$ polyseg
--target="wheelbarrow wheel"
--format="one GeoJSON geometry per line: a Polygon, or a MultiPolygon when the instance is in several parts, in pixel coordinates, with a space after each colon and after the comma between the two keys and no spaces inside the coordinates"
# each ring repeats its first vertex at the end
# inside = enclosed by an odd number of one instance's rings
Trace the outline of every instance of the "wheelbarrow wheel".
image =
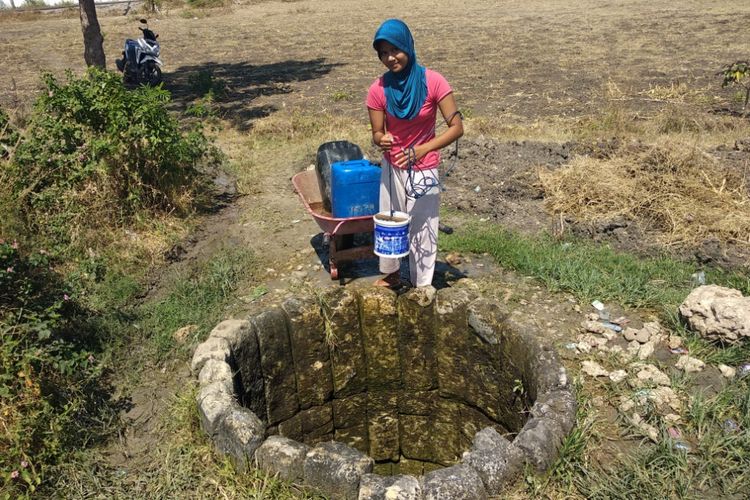
{"type": "Polygon", "coordinates": [[[332,280],[334,280],[338,279],[339,272],[334,261],[330,260],[329,263],[330,275],[332,280]]]}

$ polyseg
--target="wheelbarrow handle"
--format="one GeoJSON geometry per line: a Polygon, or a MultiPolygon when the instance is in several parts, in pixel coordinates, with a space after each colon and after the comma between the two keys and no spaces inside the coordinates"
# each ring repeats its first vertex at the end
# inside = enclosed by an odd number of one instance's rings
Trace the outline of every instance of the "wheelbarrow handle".
{"type": "Polygon", "coordinates": [[[338,223],[330,234],[332,235],[330,236],[335,236],[338,231],[345,222],[347,222],[347,220],[345,218],[338,223]]]}

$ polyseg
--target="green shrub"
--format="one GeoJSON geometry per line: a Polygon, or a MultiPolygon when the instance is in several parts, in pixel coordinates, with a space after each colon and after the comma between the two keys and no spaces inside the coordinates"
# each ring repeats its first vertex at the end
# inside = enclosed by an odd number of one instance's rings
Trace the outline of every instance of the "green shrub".
{"type": "Polygon", "coordinates": [[[4,110],[0,109],[0,158],[4,158],[8,156],[18,141],[18,134],[17,132],[10,122],[9,117],[4,110]]]}
{"type": "Polygon", "coordinates": [[[193,91],[200,96],[211,95],[212,99],[221,99],[225,97],[227,93],[227,85],[224,79],[215,77],[211,68],[199,70],[197,73],[191,74],[188,78],[188,83],[193,91]]]}
{"type": "Polygon", "coordinates": [[[0,498],[17,496],[34,491],[41,482],[44,468],[77,443],[82,434],[78,429],[87,422],[84,416],[99,373],[96,359],[89,347],[79,320],[83,315],[75,300],[67,294],[62,282],[50,269],[48,254],[44,250],[22,255],[18,243],[0,240],[0,420],[3,424],[0,428],[0,498]]]}
{"type": "Polygon", "coordinates": [[[82,78],[74,78],[70,72],[64,85],[51,75],[43,76],[45,90],[37,101],[28,127],[16,150],[9,170],[16,201],[30,233],[42,235],[59,246],[81,246],[96,236],[87,234],[98,230],[103,223],[109,227],[126,224],[142,210],[187,212],[196,206],[196,198],[206,193],[207,181],[199,171],[205,163],[218,161],[218,156],[200,129],[181,132],[178,121],[167,110],[171,95],[163,89],[144,86],[133,90],[126,89],[116,74],[90,69],[82,78]]]}

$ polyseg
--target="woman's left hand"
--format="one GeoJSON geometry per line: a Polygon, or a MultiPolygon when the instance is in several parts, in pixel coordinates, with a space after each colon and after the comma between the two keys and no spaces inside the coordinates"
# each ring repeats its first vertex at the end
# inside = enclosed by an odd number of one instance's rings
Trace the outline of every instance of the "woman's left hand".
{"type": "Polygon", "coordinates": [[[422,145],[418,145],[413,148],[413,153],[407,148],[399,148],[395,154],[391,152],[391,159],[393,163],[397,168],[406,169],[408,166],[409,161],[415,163],[426,155],[428,151],[425,151],[422,145]]]}

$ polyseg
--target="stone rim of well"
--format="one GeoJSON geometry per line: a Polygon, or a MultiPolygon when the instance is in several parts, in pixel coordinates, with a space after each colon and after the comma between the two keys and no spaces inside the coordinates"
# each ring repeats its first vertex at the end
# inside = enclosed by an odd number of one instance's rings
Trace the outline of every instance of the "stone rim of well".
{"type": "MultiPolygon", "coordinates": [[[[468,450],[464,451],[458,462],[418,476],[407,474],[385,476],[373,473],[374,460],[366,454],[344,443],[331,440],[310,446],[290,438],[268,433],[267,426],[254,411],[240,404],[235,388],[236,363],[234,359],[239,347],[249,340],[258,344],[257,329],[261,313],[244,320],[238,319],[221,321],[195,350],[190,369],[199,381],[197,401],[202,427],[220,453],[227,455],[242,468],[256,466],[267,472],[341,498],[384,498],[387,492],[397,491],[405,498],[481,498],[499,493],[519,475],[526,463],[541,473],[553,464],[563,440],[575,425],[577,407],[574,390],[554,349],[542,342],[540,333],[519,325],[506,312],[474,291],[470,280],[462,280],[454,286],[436,292],[431,286],[407,291],[405,300],[411,300],[423,305],[439,307],[442,297],[449,297],[445,302],[450,307],[450,294],[461,296],[467,308],[468,325],[475,334],[489,344],[504,342],[519,342],[525,346],[527,370],[534,373],[526,388],[532,400],[526,421],[511,442],[490,426],[477,431],[468,450]]],[[[303,314],[298,298],[290,298],[279,309],[293,322],[296,314],[303,314]]],[[[372,294],[396,298],[396,293],[386,289],[363,289],[357,292],[338,287],[333,293],[372,294]]]]}

